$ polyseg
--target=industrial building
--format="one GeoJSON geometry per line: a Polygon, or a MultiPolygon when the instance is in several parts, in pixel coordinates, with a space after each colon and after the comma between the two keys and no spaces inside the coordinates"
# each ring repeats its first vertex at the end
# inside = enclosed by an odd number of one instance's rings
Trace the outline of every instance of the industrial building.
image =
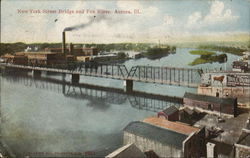
{"type": "Polygon", "coordinates": [[[13,55],[5,55],[1,57],[6,61],[3,62],[21,65],[40,66],[49,66],[66,64],[68,62],[74,61],[74,57],[73,56],[67,55],[61,53],[45,52],[18,52],[13,55]]]}
{"type": "MultiPolygon", "coordinates": [[[[155,125],[150,118],[143,121],[144,122],[138,121],[132,122],[127,125],[124,129],[123,141],[124,145],[134,143],[138,148],[144,152],[149,150],[153,150],[159,157],[200,157],[205,155],[205,130],[204,128],[200,130],[194,128],[193,132],[187,131],[189,132],[184,133],[169,127],[161,125],[158,121],[155,125]]],[[[162,120],[164,119],[158,118],[154,118],[157,119],[162,120]]],[[[181,128],[177,125],[176,126],[177,128],[181,128]]],[[[163,123],[164,124],[167,122],[163,123]]]]}
{"type": "Polygon", "coordinates": [[[232,65],[232,70],[238,72],[250,72],[250,52],[243,52],[244,56],[243,54],[242,58],[237,61],[234,61],[232,65]]]}
{"type": "Polygon", "coordinates": [[[237,115],[237,98],[232,98],[228,97],[226,98],[222,98],[211,96],[197,94],[189,93],[186,92],[183,99],[184,106],[199,108],[208,112],[220,113],[227,114],[235,116],[237,115]]]}
{"type": "Polygon", "coordinates": [[[17,52],[19,53],[15,53],[15,55],[20,56],[26,56],[28,60],[28,65],[50,65],[65,64],[67,60],[68,61],[72,60],[69,56],[65,56],[65,55],[61,53],[43,52],[17,52]],[[66,57],[66,61],[65,59],[66,57]]]}
{"type": "Polygon", "coordinates": [[[178,133],[180,133],[188,135],[193,134],[191,133],[196,132],[200,131],[200,129],[192,126],[190,126],[184,123],[178,122],[177,121],[175,122],[160,118],[156,117],[152,116],[154,117],[149,117],[144,119],[143,122],[144,122],[154,125],[174,131],[178,133]]]}
{"type": "Polygon", "coordinates": [[[232,70],[234,71],[241,72],[249,72],[250,70],[248,63],[249,62],[239,61],[234,61],[232,66],[232,70]]]}
{"type": "Polygon", "coordinates": [[[42,66],[50,66],[63,65],[68,63],[77,61],[86,62],[91,60],[90,56],[98,55],[98,49],[96,48],[79,48],[75,49],[73,44],[69,44],[69,48],[66,48],[66,45],[65,40],[66,42],[65,32],[63,32],[62,35],[62,48],[47,48],[43,51],[37,52],[39,51],[29,51],[32,49],[28,49],[27,48],[25,52],[18,52],[12,55],[7,54],[2,57],[6,63],[10,63],[20,65],[42,66]]]}
{"type": "Polygon", "coordinates": [[[238,141],[234,145],[235,153],[235,157],[243,158],[248,157],[246,158],[250,157],[250,119],[249,117],[246,125],[242,130],[241,136],[240,136],[238,141]]]}
{"type": "MultiPolygon", "coordinates": [[[[71,54],[77,56],[89,56],[98,55],[98,49],[94,47],[88,48],[74,48],[74,46],[71,42],[68,48],[65,48],[65,53],[71,54]]],[[[46,48],[45,51],[48,52],[61,53],[63,50],[63,48],[46,48]]]]}
{"type": "Polygon", "coordinates": [[[16,55],[6,54],[1,57],[5,63],[12,63],[22,65],[27,65],[28,61],[28,60],[27,56],[20,55],[16,55]]]}

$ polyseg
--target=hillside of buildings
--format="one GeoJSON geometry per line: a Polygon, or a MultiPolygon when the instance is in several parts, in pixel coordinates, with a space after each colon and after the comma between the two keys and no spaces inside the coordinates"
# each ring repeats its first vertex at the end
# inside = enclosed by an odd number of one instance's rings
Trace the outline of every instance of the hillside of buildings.
{"type": "MultiPolygon", "coordinates": [[[[86,48],[94,47],[102,51],[106,51],[108,52],[114,50],[126,50],[141,51],[145,51],[150,48],[154,46],[154,44],[148,43],[113,43],[109,44],[77,44],[74,46],[79,47],[88,47],[86,48]]],[[[33,43],[29,44],[20,42],[16,43],[1,43],[1,50],[0,55],[3,55],[9,53],[9,54],[13,54],[13,53],[25,50],[28,47],[37,47],[37,50],[40,51],[44,50],[46,48],[62,48],[61,43],[33,43]]]]}
{"type": "MultiPolygon", "coordinates": [[[[237,55],[242,55],[242,53],[248,49],[250,49],[250,41],[246,43],[224,43],[215,42],[199,43],[185,43],[165,44],[161,44],[160,47],[165,48],[172,46],[181,47],[202,49],[214,51],[220,51],[225,53],[229,53],[237,55]]],[[[83,46],[88,48],[92,47],[96,47],[98,49],[102,51],[106,51],[108,52],[114,50],[126,50],[142,52],[146,52],[151,53],[154,47],[159,47],[158,43],[114,43],[106,44],[94,44],[96,43],[88,44],[83,44],[79,43],[75,46],[81,47],[83,46]]],[[[1,43],[0,46],[0,55],[3,55],[8,53],[11,54],[25,50],[28,47],[37,47],[38,51],[44,50],[46,48],[59,48],[61,47],[61,43],[28,43],[18,42],[16,43],[1,43]]],[[[160,51],[156,51],[158,52],[162,52],[161,49],[160,51]]],[[[175,49],[175,47],[171,48],[175,49]]]]}

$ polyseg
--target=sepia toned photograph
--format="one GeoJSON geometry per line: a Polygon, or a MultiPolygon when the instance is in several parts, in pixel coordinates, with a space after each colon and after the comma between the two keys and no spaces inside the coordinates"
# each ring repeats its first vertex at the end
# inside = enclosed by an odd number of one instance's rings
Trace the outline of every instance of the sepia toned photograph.
{"type": "Polygon", "coordinates": [[[1,0],[0,55],[0,158],[250,158],[250,0],[1,0]]]}

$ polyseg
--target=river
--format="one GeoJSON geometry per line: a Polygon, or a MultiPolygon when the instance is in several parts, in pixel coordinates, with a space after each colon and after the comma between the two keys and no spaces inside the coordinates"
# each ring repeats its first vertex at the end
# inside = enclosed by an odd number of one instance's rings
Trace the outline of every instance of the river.
{"type": "MultiPolygon", "coordinates": [[[[180,106],[171,102],[144,97],[137,97],[104,90],[89,88],[82,88],[71,86],[66,86],[66,94],[62,92],[62,85],[60,82],[61,76],[44,74],[42,80],[35,79],[26,74],[15,75],[7,73],[1,76],[1,111],[2,122],[1,126],[2,134],[2,139],[17,157],[22,157],[26,155],[30,155],[43,157],[50,156],[62,155],[66,157],[83,155],[88,156],[103,156],[122,145],[122,130],[129,122],[143,119],[146,117],[154,115],[163,108],[173,105],[180,106]],[[160,104],[161,108],[157,108],[160,104]]],[[[191,62],[198,56],[187,53],[192,49],[182,48],[178,48],[176,54],[171,54],[158,60],[151,60],[144,58],[135,60],[133,59],[129,60],[124,63],[128,69],[137,65],[163,66],[180,67],[191,67],[187,64],[191,62]]],[[[171,96],[177,96],[182,97],[185,91],[196,92],[195,88],[162,85],[158,84],[140,83],[135,83],[134,90],[150,93],[154,93],[171,96]]],[[[100,85],[105,87],[122,88],[123,84],[122,81],[116,80],[81,76],[80,82],[84,83],[100,85]]],[[[194,66],[193,67],[206,69],[223,68],[231,69],[231,65],[232,61],[237,60],[238,56],[228,54],[228,60],[226,64],[214,63],[210,63],[194,66]]],[[[66,76],[66,80],[70,80],[70,76],[66,76]]]]}

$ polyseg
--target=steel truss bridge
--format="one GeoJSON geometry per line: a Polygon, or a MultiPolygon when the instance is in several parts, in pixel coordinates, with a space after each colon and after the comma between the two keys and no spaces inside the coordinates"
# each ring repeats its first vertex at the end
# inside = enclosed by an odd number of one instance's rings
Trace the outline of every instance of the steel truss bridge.
{"type": "Polygon", "coordinates": [[[181,86],[194,87],[198,87],[200,83],[201,79],[201,74],[204,72],[200,69],[183,68],[171,67],[166,67],[144,66],[133,66],[129,71],[125,65],[115,64],[107,64],[93,63],[77,63],[71,64],[64,66],[50,67],[34,66],[16,65],[5,63],[1,63],[0,66],[11,68],[15,68],[28,70],[39,71],[53,72],[65,74],[80,75],[90,76],[97,77],[102,77],[121,80],[130,80],[139,82],[154,83],[173,85],[181,86]]]}

